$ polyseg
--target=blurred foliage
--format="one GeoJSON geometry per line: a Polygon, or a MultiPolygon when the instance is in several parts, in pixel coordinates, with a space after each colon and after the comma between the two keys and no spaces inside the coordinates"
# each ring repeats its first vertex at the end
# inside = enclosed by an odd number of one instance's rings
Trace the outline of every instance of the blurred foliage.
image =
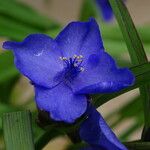
{"type": "MultiPolygon", "coordinates": [[[[50,35],[53,31],[58,30],[59,26],[56,22],[46,17],[41,15],[31,8],[30,7],[15,0],[7,0],[3,1],[0,1],[0,38],[5,39],[7,39],[19,41],[23,40],[28,34],[40,32],[41,33],[47,32],[49,29],[50,35]]],[[[15,90],[16,86],[16,85],[20,79],[20,75],[13,63],[13,54],[10,52],[0,52],[0,134],[2,134],[2,122],[1,118],[3,113],[8,112],[27,109],[34,106],[30,105],[33,103],[33,97],[31,97],[28,103],[24,102],[21,106],[17,104],[12,103],[12,101],[15,97],[16,96],[12,93],[23,95],[26,90],[22,88],[22,91],[19,91],[15,90]],[[14,90],[16,91],[18,92],[14,92],[14,90]],[[17,93],[20,92],[22,93],[17,93]]],[[[33,119],[32,124],[35,138],[36,137],[37,137],[44,131],[38,127],[36,123],[37,113],[34,109],[29,109],[33,111],[32,117],[33,119]]]]}
{"type": "MultiPolygon", "coordinates": [[[[29,34],[39,32],[48,34],[53,37],[57,35],[60,30],[61,25],[53,20],[46,17],[40,14],[28,6],[18,1],[14,0],[0,0],[0,39],[8,39],[13,40],[20,41],[29,34]]],[[[24,110],[30,108],[32,111],[32,124],[33,128],[34,140],[39,148],[38,144],[43,142],[41,139],[43,135],[48,138],[44,142],[49,142],[47,141],[51,139],[62,134],[59,130],[53,128],[46,134],[44,130],[39,127],[38,126],[35,120],[37,120],[37,111],[33,102],[33,95],[27,99],[27,101],[20,106],[14,99],[18,96],[16,92],[19,92],[19,95],[23,95],[26,91],[23,86],[21,91],[16,88],[20,80],[20,75],[16,69],[13,63],[13,57],[11,52],[0,52],[0,137],[2,134],[2,114],[6,112],[10,112],[18,110],[24,110]]],[[[132,66],[129,56],[127,47],[121,32],[119,28],[118,24],[107,24],[102,22],[98,11],[94,2],[90,0],[84,0],[83,6],[81,12],[79,19],[82,20],[88,20],[89,17],[94,16],[99,20],[101,29],[102,36],[104,40],[104,44],[107,51],[116,59],[117,63],[121,66],[132,66]]],[[[108,122],[115,117],[118,119],[113,122],[109,124],[112,128],[116,128],[120,124],[126,120],[131,119],[135,120],[133,125],[128,128],[120,135],[120,139],[124,141],[129,139],[135,131],[143,126],[144,122],[143,111],[142,99],[139,95],[130,99],[130,101],[113,112],[111,112],[105,117],[108,122]]],[[[150,81],[150,63],[146,63],[139,66],[133,67],[131,68],[135,75],[136,75],[137,81],[135,86],[126,89],[118,93],[108,94],[94,95],[93,98],[94,104],[98,107],[110,100],[126,92],[138,87],[140,85],[150,81]]],[[[137,28],[138,32],[142,39],[145,48],[148,55],[150,55],[150,26],[143,26],[137,28]]]]}

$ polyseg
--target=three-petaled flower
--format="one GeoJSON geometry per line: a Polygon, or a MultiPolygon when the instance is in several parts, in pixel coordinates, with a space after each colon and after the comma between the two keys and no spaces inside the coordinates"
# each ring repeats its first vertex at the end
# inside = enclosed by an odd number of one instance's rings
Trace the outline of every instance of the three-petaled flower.
{"type": "Polygon", "coordinates": [[[109,54],[105,53],[98,25],[94,19],[91,19],[87,22],[73,22],[63,29],[57,37],[53,39],[46,35],[42,34],[32,34],[27,37],[23,42],[16,42],[8,41],[3,44],[3,48],[13,50],[15,58],[15,63],[20,72],[30,79],[33,84],[35,88],[35,97],[37,105],[39,109],[47,111],[54,120],[59,121],[64,121],[70,123],[74,122],[78,118],[86,111],[87,107],[87,101],[86,94],[107,93],[111,92],[118,91],[128,86],[133,84],[134,78],[132,74],[129,70],[125,68],[121,69],[117,67],[115,62],[109,54]]]}
{"type": "Polygon", "coordinates": [[[80,130],[80,137],[90,145],[83,150],[97,150],[101,149],[112,150],[127,150],[118,140],[114,134],[107,125],[101,115],[96,110],[87,100],[87,94],[103,93],[116,92],[134,83],[134,77],[130,71],[126,68],[121,69],[117,67],[115,62],[110,55],[107,54],[104,50],[103,44],[98,26],[94,19],[91,19],[87,22],[72,22],[54,39],[51,38],[43,34],[34,34],[30,35],[22,42],[14,42],[8,41],[3,44],[3,48],[13,50],[15,57],[15,63],[20,72],[30,79],[35,89],[35,97],[37,105],[40,109],[49,112],[51,118],[57,121],[62,121],[70,123],[74,122],[78,118],[85,112],[88,117],[81,125],[80,130]]]}

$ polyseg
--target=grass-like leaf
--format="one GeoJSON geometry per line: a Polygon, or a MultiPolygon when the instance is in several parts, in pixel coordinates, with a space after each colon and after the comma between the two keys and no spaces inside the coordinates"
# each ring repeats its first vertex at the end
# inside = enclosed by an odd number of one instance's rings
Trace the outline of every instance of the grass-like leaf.
{"type": "Polygon", "coordinates": [[[9,80],[9,79],[14,77],[15,76],[19,75],[19,73],[15,67],[13,61],[13,56],[12,52],[7,52],[9,51],[2,53],[0,55],[0,84],[1,84],[9,80]]]}
{"type": "Polygon", "coordinates": [[[0,54],[0,90],[1,88],[0,97],[0,101],[6,103],[8,102],[11,94],[10,94],[12,89],[14,86],[16,82],[19,78],[19,74],[13,63],[13,56],[11,52],[5,52],[0,54]]]}
{"type": "Polygon", "coordinates": [[[3,103],[0,103],[0,133],[1,135],[2,127],[2,117],[3,113],[10,112],[17,110],[18,109],[11,106],[7,105],[3,103]]]}
{"type": "Polygon", "coordinates": [[[89,0],[83,0],[83,3],[80,14],[80,20],[85,21],[87,21],[91,16],[94,17],[96,16],[96,8],[94,3],[96,2],[89,0]]]}
{"type": "Polygon", "coordinates": [[[19,112],[7,113],[3,115],[3,123],[4,137],[6,148],[8,150],[34,150],[34,146],[32,134],[31,122],[30,113],[29,111],[21,111],[19,112]]]}
{"type": "Polygon", "coordinates": [[[130,16],[127,9],[124,4],[121,0],[109,0],[115,14],[124,38],[126,42],[130,55],[132,63],[135,65],[142,63],[143,63],[147,62],[147,58],[141,41],[138,34],[136,29],[130,16]]]}
{"type": "MultiPolygon", "coordinates": [[[[103,39],[111,40],[116,41],[124,41],[124,37],[123,37],[121,32],[118,26],[119,25],[114,24],[116,25],[108,24],[102,24],[100,23],[101,28],[101,32],[103,39]]],[[[150,31],[150,27],[149,25],[145,26],[146,25],[142,26],[138,26],[136,27],[139,34],[143,43],[150,43],[150,37],[149,39],[150,31]]]]}
{"type": "Polygon", "coordinates": [[[7,0],[3,1],[0,1],[0,36],[6,37],[11,39],[14,40],[19,41],[25,38],[28,34],[37,33],[43,33],[48,31],[46,30],[50,30],[51,32],[56,29],[59,28],[59,25],[45,16],[41,15],[34,10],[28,6],[22,3],[15,0],[7,0]]]}
{"type": "Polygon", "coordinates": [[[128,142],[124,143],[129,150],[149,150],[150,148],[150,142],[142,142],[137,141],[133,142],[128,142]]]}
{"type": "Polygon", "coordinates": [[[20,24],[20,22],[18,22],[13,19],[8,18],[5,16],[0,16],[0,36],[7,37],[13,40],[15,40],[19,41],[23,39],[23,38],[29,34],[33,33],[37,33],[41,31],[39,30],[29,26],[23,25],[25,24],[20,24]]]}
{"type": "MultiPolygon", "coordinates": [[[[126,42],[131,59],[131,60],[134,65],[142,64],[148,62],[143,46],[136,29],[128,11],[124,4],[122,0],[109,0],[110,3],[112,7],[118,22],[122,32],[124,38],[126,42]]],[[[150,84],[146,84],[141,86],[140,87],[140,92],[143,99],[144,109],[145,122],[145,126],[143,134],[143,139],[146,132],[148,132],[148,130],[150,130],[150,92],[149,93],[150,88],[150,84]]]]}
{"type": "Polygon", "coordinates": [[[59,132],[58,130],[54,128],[50,128],[50,129],[45,131],[38,136],[35,142],[35,148],[36,150],[40,150],[52,139],[56,137],[65,134],[63,132],[59,132]]]}
{"type": "Polygon", "coordinates": [[[20,22],[18,23],[21,23],[32,26],[35,28],[37,28],[45,30],[51,27],[57,26],[57,24],[52,21],[44,16],[42,16],[32,9],[24,4],[21,3],[15,0],[11,1],[10,0],[6,0],[4,1],[0,1],[0,12],[2,16],[6,16],[10,18],[12,18],[18,21],[20,22]]]}

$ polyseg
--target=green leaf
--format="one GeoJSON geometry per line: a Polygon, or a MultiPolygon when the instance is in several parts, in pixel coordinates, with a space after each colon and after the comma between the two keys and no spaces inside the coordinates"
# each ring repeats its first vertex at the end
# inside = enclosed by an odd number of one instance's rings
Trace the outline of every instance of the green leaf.
{"type": "MultiPolygon", "coordinates": [[[[139,36],[132,20],[128,11],[123,2],[124,1],[118,0],[109,0],[110,3],[112,7],[118,22],[122,32],[124,38],[126,42],[131,59],[132,63],[136,65],[141,64],[148,62],[143,46],[139,36]]],[[[150,128],[150,107],[149,109],[150,103],[150,91],[149,93],[150,88],[150,84],[149,83],[141,86],[140,87],[140,93],[143,99],[144,109],[145,122],[145,126],[144,131],[143,138],[146,133],[150,128]]]]}
{"type": "Polygon", "coordinates": [[[17,110],[18,109],[11,106],[7,105],[3,103],[0,103],[0,132],[1,134],[2,126],[2,117],[3,113],[10,112],[17,110]]]}
{"type": "Polygon", "coordinates": [[[144,50],[143,46],[136,29],[130,16],[127,9],[121,0],[109,0],[115,14],[118,22],[120,26],[123,36],[125,40],[130,54],[131,60],[134,65],[147,62],[147,58],[145,53],[144,50]]]}
{"type": "Polygon", "coordinates": [[[72,144],[68,146],[65,150],[80,150],[88,146],[86,143],[75,143],[77,144],[72,144]]]}
{"type": "Polygon", "coordinates": [[[137,97],[131,100],[129,101],[131,102],[129,102],[121,107],[120,107],[116,110],[113,111],[115,112],[111,112],[104,118],[109,121],[110,120],[111,120],[115,115],[117,119],[110,124],[109,124],[111,128],[114,128],[115,127],[124,120],[132,117],[137,118],[139,113],[142,114],[143,114],[143,110],[142,103],[140,96],[137,96],[137,97]],[[134,110],[133,108],[134,106],[134,110]]]}
{"type": "Polygon", "coordinates": [[[64,134],[64,133],[59,131],[56,129],[52,127],[53,128],[49,128],[51,129],[45,131],[38,136],[35,142],[35,148],[36,150],[40,150],[52,139],[56,137],[64,134]]]}
{"type": "Polygon", "coordinates": [[[14,65],[14,60],[12,52],[8,51],[6,52],[0,53],[0,84],[1,84],[7,81],[11,78],[14,78],[14,76],[18,76],[19,74],[19,73],[14,65]]]}
{"type": "Polygon", "coordinates": [[[10,112],[17,110],[18,108],[13,107],[9,105],[3,104],[5,103],[0,103],[0,117],[2,117],[3,113],[10,112]]]}
{"type": "Polygon", "coordinates": [[[125,130],[125,132],[119,136],[119,139],[123,141],[127,141],[130,136],[131,135],[137,130],[141,128],[143,124],[142,122],[138,121],[135,122],[135,123],[125,130]]]}
{"type": "Polygon", "coordinates": [[[32,134],[31,123],[31,119],[30,112],[28,111],[19,111],[21,112],[5,113],[3,116],[3,123],[4,137],[6,148],[8,150],[34,150],[34,146],[32,134]]]}
{"type": "MultiPolygon", "coordinates": [[[[130,67],[132,66],[129,54],[128,53],[127,46],[126,48],[126,43],[124,41],[118,40],[118,41],[111,39],[104,39],[103,42],[104,42],[104,46],[106,50],[115,60],[119,66],[128,67],[126,66],[130,67]]],[[[150,46],[149,44],[145,44],[144,46],[146,51],[149,56],[150,53],[150,46]]]]}
{"type": "Polygon", "coordinates": [[[80,14],[80,20],[85,21],[86,21],[90,18],[88,17],[92,17],[90,16],[94,17],[96,16],[96,11],[94,3],[92,0],[84,0],[83,3],[82,8],[80,14]]]}
{"type": "Polygon", "coordinates": [[[118,112],[119,115],[120,113],[121,118],[138,117],[138,115],[136,114],[144,112],[143,111],[143,110],[141,98],[142,97],[138,96],[131,101],[125,105],[121,108],[120,109],[118,112]]]}
{"type": "Polygon", "coordinates": [[[13,56],[11,52],[7,51],[8,52],[4,52],[0,54],[0,90],[1,88],[0,97],[0,101],[5,103],[9,101],[11,91],[14,86],[16,82],[19,78],[19,74],[17,70],[14,65],[13,60],[13,56]]]}
{"type": "Polygon", "coordinates": [[[44,16],[42,16],[28,6],[25,6],[27,5],[20,3],[22,2],[14,1],[6,0],[4,1],[0,1],[0,12],[2,16],[6,16],[13,19],[17,20],[20,23],[18,24],[22,23],[27,25],[32,26],[35,28],[38,28],[44,30],[48,29],[52,27],[52,28],[58,25],[53,21],[52,21],[44,16]]]}
{"type": "Polygon", "coordinates": [[[11,1],[10,0],[6,0],[4,1],[0,1],[0,36],[7,37],[13,40],[20,41],[25,38],[28,34],[37,33],[43,33],[47,31],[48,30],[52,31],[57,29],[58,27],[59,29],[59,25],[53,21],[52,21],[48,18],[39,14],[34,10],[22,3],[15,0],[11,1]]]}
{"type": "Polygon", "coordinates": [[[136,141],[134,142],[128,142],[124,143],[126,147],[130,150],[149,150],[150,148],[150,142],[144,142],[136,141]]]}
{"type": "Polygon", "coordinates": [[[122,141],[128,141],[137,130],[142,128],[144,123],[143,108],[141,98],[139,95],[135,97],[132,98],[134,99],[130,99],[130,101],[122,106],[118,108],[113,111],[109,112],[109,114],[105,117],[106,121],[110,122],[109,124],[111,128],[117,129],[118,126],[120,126],[129,120],[129,122],[134,120],[134,122],[132,122],[128,128],[124,128],[124,129],[120,136],[119,136],[122,141]],[[115,120],[113,119],[116,118],[115,120]]]}
{"type": "Polygon", "coordinates": [[[25,24],[21,24],[14,20],[3,16],[0,16],[0,36],[6,37],[10,37],[8,38],[19,41],[23,39],[23,38],[29,34],[34,33],[41,32],[40,30],[32,28],[32,27],[24,25],[25,24]]]}
{"type": "MultiPolygon", "coordinates": [[[[116,25],[108,24],[101,24],[101,23],[100,21],[101,31],[101,32],[103,39],[111,40],[116,41],[124,41],[124,38],[118,26],[119,25],[114,24],[116,25]]],[[[142,42],[144,42],[144,44],[149,44],[150,42],[150,37],[149,39],[150,31],[150,26],[148,25],[146,26],[138,26],[136,27],[139,34],[141,38],[142,42]]]]}

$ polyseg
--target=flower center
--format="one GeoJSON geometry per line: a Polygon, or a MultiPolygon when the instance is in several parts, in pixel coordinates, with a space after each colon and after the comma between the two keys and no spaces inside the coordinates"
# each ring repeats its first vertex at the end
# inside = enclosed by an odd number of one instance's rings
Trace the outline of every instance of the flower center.
{"type": "Polygon", "coordinates": [[[74,55],[74,56],[69,58],[65,57],[60,57],[60,60],[63,61],[64,65],[65,73],[65,79],[69,80],[69,81],[71,80],[79,74],[79,73],[84,71],[84,69],[82,65],[83,60],[83,56],[82,55],[76,56],[78,55],[74,55]]]}

